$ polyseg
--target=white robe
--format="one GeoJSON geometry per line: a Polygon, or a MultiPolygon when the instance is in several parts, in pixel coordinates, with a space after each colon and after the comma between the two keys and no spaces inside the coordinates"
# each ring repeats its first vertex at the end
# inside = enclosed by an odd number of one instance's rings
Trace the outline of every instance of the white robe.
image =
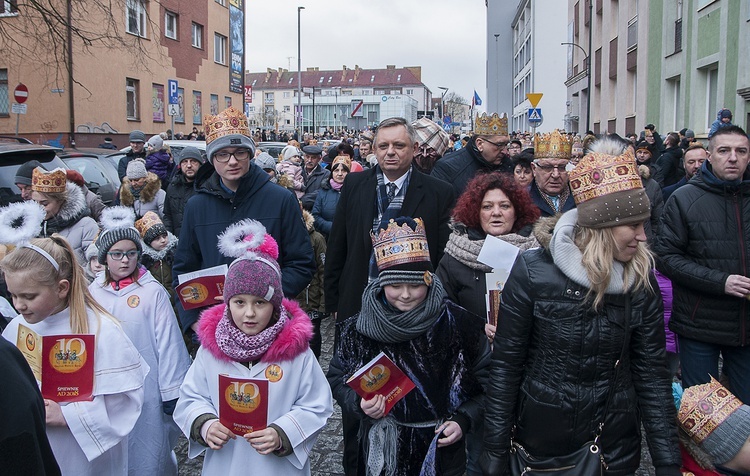
{"type": "MultiPolygon", "coordinates": [[[[293,360],[277,363],[283,371],[280,381],[269,383],[269,395],[268,424],[274,423],[284,430],[293,448],[293,453],[282,458],[273,454],[259,455],[241,435],[230,441],[219,450],[207,450],[204,461],[203,475],[257,474],[262,475],[310,475],[309,455],[320,431],[333,411],[332,395],[326,379],[312,351],[308,349],[293,360]]],[[[193,458],[208,449],[190,438],[191,426],[197,417],[207,412],[218,416],[218,374],[246,378],[264,378],[266,368],[273,363],[259,363],[249,369],[240,363],[220,361],[204,348],[200,348],[180,391],[180,397],[174,415],[175,420],[189,440],[188,456],[193,458]]]]}
{"type": "MultiPolygon", "coordinates": [[[[97,319],[93,312],[88,313],[89,332],[96,335],[93,400],[89,401],[60,404],[67,427],[47,426],[47,435],[55,456],[63,473],[77,476],[126,475],[128,470],[127,452],[128,437],[140,415],[144,397],[144,382],[149,371],[149,367],[120,327],[108,317],[97,319]]],[[[70,322],[69,310],[66,309],[35,324],[28,324],[21,315],[14,318],[3,333],[3,337],[16,345],[18,325],[23,324],[42,336],[72,333],[70,322]]]]}
{"type": "Polygon", "coordinates": [[[147,271],[139,280],[139,284],[134,283],[117,291],[110,285],[103,286],[104,273],[100,273],[89,289],[95,300],[119,320],[124,330],[153,371],[149,373],[145,385],[145,398],[141,415],[131,435],[128,449],[129,475],[143,475],[164,476],[177,474],[177,461],[173,450],[179,436],[179,430],[171,417],[163,412],[161,403],[179,398],[179,389],[190,365],[190,358],[165,288],[147,271]]]}

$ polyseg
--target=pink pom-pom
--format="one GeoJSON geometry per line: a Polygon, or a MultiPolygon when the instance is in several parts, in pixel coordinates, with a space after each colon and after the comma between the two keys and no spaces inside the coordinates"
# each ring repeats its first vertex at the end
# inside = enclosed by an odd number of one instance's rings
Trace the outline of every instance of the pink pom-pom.
{"type": "Polygon", "coordinates": [[[277,243],[274,239],[270,234],[266,234],[263,243],[258,247],[258,251],[266,254],[271,256],[275,260],[277,260],[279,255],[279,251],[277,243]]]}

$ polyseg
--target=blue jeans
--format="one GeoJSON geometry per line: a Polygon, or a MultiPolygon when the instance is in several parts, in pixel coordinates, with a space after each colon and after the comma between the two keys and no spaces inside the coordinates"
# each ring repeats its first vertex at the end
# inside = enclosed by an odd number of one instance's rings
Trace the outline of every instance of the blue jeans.
{"type": "Polygon", "coordinates": [[[725,346],[703,342],[683,337],[678,335],[680,354],[680,361],[682,368],[682,383],[684,388],[710,382],[710,375],[719,380],[719,355],[723,357],[723,372],[729,379],[729,390],[743,402],[750,402],[750,346],[741,347],[737,346],[725,346]]]}

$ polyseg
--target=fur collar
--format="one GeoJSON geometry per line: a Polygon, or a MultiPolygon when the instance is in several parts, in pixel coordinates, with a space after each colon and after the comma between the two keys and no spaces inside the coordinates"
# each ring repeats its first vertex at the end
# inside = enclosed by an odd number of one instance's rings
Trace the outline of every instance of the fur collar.
{"type": "MultiPolygon", "coordinates": [[[[154,173],[148,172],[146,183],[140,192],[140,196],[139,201],[142,203],[150,203],[155,199],[156,195],[161,188],[161,181],[154,173]]],[[[135,200],[132,191],[129,179],[124,176],[119,196],[121,204],[130,207],[134,205],[135,200]]]]}
{"type": "Polygon", "coordinates": [[[543,248],[548,249],[553,233],[555,226],[562,215],[558,215],[540,218],[534,225],[532,234],[543,248]]]}
{"type": "MultiPolygon", "coordinates": [[[[276,362],[289,361],[306,351],[309,347],[309,342],[313,334],[312,324],[307,314],[300,308],[298,303],[284,298],[282,305],[288,314],[288,321],[268,350],[261,358],[260,362],[276,362]]],[[[202,346],[216,358],[221,361],[231,362],[232,360],[221,351],[216,340],[215,334],[218,323],[224,315],[226,304],[222,303],[207,309],[201,313],[197,332],[202,346]]]]}
{"type": "Polygon", "coordinates": [[[167,231],[168,240],[168,244],[163,250],[159,251],[155,250],[149,245],[144,242],[143,245],[143,254],[148,256],[155,261],[161,260],[171,251],[175,250],[178,243],[177,237],[171,233],[172,232],[167,231]]]}
{"type": "Polygon", "coordinates": [[[66,199],[56,215],[44,223],[45,236],[51,235],[76,223],[82,218],[89,215],[89,211],[82,188],[72,182],[67,182],[66,187],[66,199]]]}
{"type": "Polygon", "coordinates": [[[312,214],[306,210],[302,209],[302,216],[307,230],[309,234],[312,234],[314,230],[314,218],[312,214]]]}

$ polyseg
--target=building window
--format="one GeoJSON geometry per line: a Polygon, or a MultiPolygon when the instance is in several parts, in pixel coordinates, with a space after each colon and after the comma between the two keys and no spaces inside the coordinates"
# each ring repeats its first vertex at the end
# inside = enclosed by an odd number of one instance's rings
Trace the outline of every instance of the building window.
{"type": "Polygon", "coordinates": [[[165,13],[165,27],[164,25],[165,37],[173,39],[177,39],[178,18],[176,14],[167,10],[165,13]]]}
{"type": "Polygon", "coordinates": [[[126,78],[126,102],[127,120],[140,120],[138,104],[139,94],[139,81],[135,79],[126,78]]]}
{"type": "Polygon", "coordinates": [[[291,93],[287,91],[283,92],[283,97],[285,98],[289,98],[291,97],[291,93]]]}
{"type": "Polygon", "coordinates": [[[248,112],[250,113],[254,113],[255,111],[255,106],[248,106],[248,112]]]}
{"type": "Polygon", "coordinates": [[[127,0],[126,6],[127,16],[127,32],[142,37],[146,38],[146,24],[147,26],[146,9],[145,4],[143,0],[127,0]]]}
{"type": "Polygon", "coordinates": [[[282,107],[284,112],[289,112],[291,111],[291,107],[287,105],[282,107]]]}
{"type": "Polygon", "coordinates": [[[264,103],[274,103],[274,93],[272,92],[267,92],[264,97],[265,97],[264,101],[266,102],[264,103]]]}
{"type": "Polygon", "coordinates": [[[226,6],[226,0],[215,0],[216,3],[222,6],[226,6]]]}
{"type": "Polygon", "coordinates": [[[219,64],[226,65],[227,37],[224,36],[217,33],[215,33],[214,42],[214,61],[219,64]]]}
{"type": "Polygon", "coordinates": [[[202,49],[203,41],[203,26],[196,23],[192,23],[192,46],[199,49],[202,49]]]}
{"type": "Polygon", "coordinates": [[[706,100],[707,108],[707,130],[710,129],[710,124],[715,120],[718,108],[718,84],[719,80],[718,76],[718,68],[714,67],[706,71],[706,94],[707,102],[706,100]]]}
{"type": "Polygon", "coordinates": [[[17,15],[18,11],[17,4],[17,0],[0,0],[0,16],[8,16],[17,15]]]}
{"type": "Polygon", "coordinates": [[[405,94],[410,96],[414,94],[414,90],[412,89],[406,89],[405,92],[405,94]]]}
{"type": "Polygon", "coordinates": [[[633,49],[637,47],[638,39],[638,16],[636,15],[628,22],[627,33],[627,51],[631,51],[633,49]]]}
{"type": "Polygon", "coordinates": [[[9,117],[9,102],[8,79],[8,69],[0,69],[0,117],[9,117]]]}

